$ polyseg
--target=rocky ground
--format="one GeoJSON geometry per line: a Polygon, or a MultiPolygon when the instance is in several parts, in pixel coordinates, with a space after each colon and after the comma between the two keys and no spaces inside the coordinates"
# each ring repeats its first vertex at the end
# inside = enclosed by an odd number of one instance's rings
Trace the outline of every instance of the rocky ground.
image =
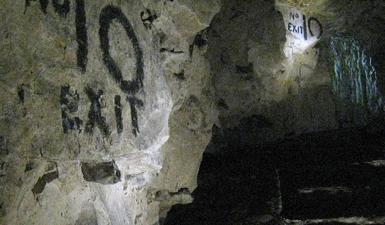
{"type": "Polygon", "coordinates": [[[323,132],[311,133],[289,138],[252,150],[245,146],[240,145],[236,148],[228,145],[227,153],[218,155],[210,154],[204,155],[198,178],[198,187],[193,193],[194,200],[191,204],[174,206],[165,221],[164,225],[250,225],[267,224],[271,225],[286,224],[300,225],[309,224],[357,224],[385,224],[384,216],[385,203],[382,197],[385,193],[384,164],[385,160],[384,135],[384,129],[374,129],[373,125],[369,127],[358,129],[332,130],[323,132]]]}

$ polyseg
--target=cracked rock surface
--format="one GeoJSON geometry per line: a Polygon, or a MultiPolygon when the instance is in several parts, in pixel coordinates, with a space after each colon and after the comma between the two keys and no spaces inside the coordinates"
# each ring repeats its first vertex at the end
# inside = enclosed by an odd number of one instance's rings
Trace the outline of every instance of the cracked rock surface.
{"type": "Polygon", "coordinates": [[[194,44],[195,36],[210,25],[211,20],[220,8],[220,0],[140,1],[92,1],[76,0],[54,1],[0,1],[1,8],[0,37],[0,102],[0,219],[0,224],[15,225],[34,224],[38,225],[93,224],[105,225],[140,224],[147,225],[158,224],[160,211],[167,211],[173,203],[191,201],[190,191],[196,187],[196,177],[202,153],[210,138],[212,125],[216,114],[211,100],[213,95],[208,64],[203,56],[207,47],[194,44]],[[147,198],[152,193],[170,193],[168,197],[147,198]]]}
{"type": "MultiPolygon", "coordinates": [[[[244,177],[231,170],[244,162],[253,163],[241,152],[245,150],[258,152],[266,143],[307,133],[366,125],[375,118],[381,117],[384,111],[384,35],[383,31],[385,3],[381,1],[342,0],[337,2],[330,0],[127,0],[26,0],[22,1],[0,0],[0,224],[9,225],[156,225],[164,223],[172,205],[191,204],[194,200],[194,193],[207,189],[211,176],[221,179],[225,176],[233,184],[212,196],[225,194],[228,189],[240,191],[239,184],[246,183],[244,187],[270,208],[265,212],[242,197],[238,198],[254,216],[248,223],[275,223],[274,216],[280,212],[276,196],[271,200],[259,196],[265,186],[253,189],[264,176],[263,170],[250,180],[251,172],[246,169],[244,177]],[[201,165],[216,164],[198,183],[197,177],[205,148],[207,153],[216,155],[201,165]],[[225,164],[217,163],[215,158],[224,159],[225,164]]],[[[267,186],[277,189],[276,174],[270,163],[262,159],[260,164],[266,166],[267,186]]],[[[225,205],[235,223],[242,221],[242,209],[236,206],[233,212],[225,205]]],[[[381,128],[382,120],[374,120],[370,126],[374,133],[381,128]]],[[[197,201],[205,199],[204,191],[197,201]]]]}

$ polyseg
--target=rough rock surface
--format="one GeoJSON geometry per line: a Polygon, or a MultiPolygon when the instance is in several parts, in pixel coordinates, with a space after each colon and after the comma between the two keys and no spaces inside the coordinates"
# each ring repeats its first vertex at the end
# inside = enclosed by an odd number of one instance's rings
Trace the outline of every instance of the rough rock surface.
{"type": "MultiPolygon", "coordinates": [[[[261,132],[254,132],[250,139],[260,142],[269,141],[289,135],[332,128],[336,126],[333,96],[331,90],[329,70],[323,56],[324,52],[313,45],[308,46],[304,49],[294,50],[295,44],[293,34],[286,29],[288,23],[281,18],[289,17],[291,7],[287,4],[276,4],[272,1],[245,1],[241,3],[233,1],[225,1],[223,9],[214,19],[209,35],[209,49],[208,54],[214,75],[217,102],[220,112],[218,126],[224,128],[230,128],[242,126],[242,119],[248,118],[255,118],[245,122],[255,129],[259,126],[261,132]]],[[[245,132],[245,136],[250,135],[250,130],[245,132]]]]}
{"type": "Polygon", "coordinates": [[[22,1],[0,0],[0,156],[0,224],[15,225],[33,224],[40,225],[94,224],[105,225],[136,224],[151,225],[161,223],[172,205],[193,202],[191,195],[197,185],[197,176],[203,152],[210,140],[214,123],[214,137],[208,152],[221,151],[220,145],[232,144],[235,150],[247,145],[251,147],[280,138],[309,132],[362,125],[384,112],[384,52],[382,46],[384,42],[383,26],[385,3],[380,0],[369,1],[295,0],[242,1],[230,0],[104,0],[95,1],[75,0],[28,0],[22,1]]]}
{"type": "MultiPolygon", "coordinates": [[[[191,201],[190,192],[196,185],[196,177],[202,154],[211,136],[211,128],[216,114],[212,102],[213,94],[208,63],[202,55],[206,50],[205,46],[194,44],[195,36],[209,26],[212,18],[220,10],[220,0],[214,0],[104,1],[65,0],[15,1],[2,0],[0,14],[0,83],[1,87],[0,138],[0,224],[14,225],[34,224],[38,225],[91,224],[102,224],[120,225],[124,224],[149,225],[158,223],[160,202],[179,203],[191,201]],[[154,193],[172,193],[169,198],[150,198],[154,193]]],[[[165,211],[171,206],[161,206],[165,211]]]]}
{"type": "MultiPolygon", "coordinates": [[[[212,69],[217,104],[219,112],[219,119],[216,123],[218,136],[222,137],[217,144],[246,142],[252,146],[278,139],[299,134],[342,127],[362,126],[383,112],[383,84],[381,53],[379,45],[368,39],[366,34],[372,34],[380,41],[380,35],[372,33],[381,27],[382,15],[375,10],[375,15],[363,17],[374,24],[360,21],[354,13],[370,9],[370,7],[383,7],[380,2],[354,2],[355,6],[347,2],[319,1],[244,1],[240,2],[228,0],[223,2],[222,10],[216,15],[208,32],[209,47],[207,55],[212,69]],[[342,40],[338,44],[335,40],[342,40]]],[[[219,147],[210,147],[210,151],[218,151],[219,147]]]]}

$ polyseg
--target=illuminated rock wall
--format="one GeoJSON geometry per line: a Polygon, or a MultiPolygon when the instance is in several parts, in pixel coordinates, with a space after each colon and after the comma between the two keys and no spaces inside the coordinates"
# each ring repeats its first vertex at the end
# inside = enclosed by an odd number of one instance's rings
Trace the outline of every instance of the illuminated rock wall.
{"type": "Polygon", "coordinates": [[[209,25],[212,18],[219,9],[220,1],[188,1],[141,1],[28,0],[24,1],[1,1],[0,44],[0,82],[1,88],[0,133],[0,224],[14,225],[35,224],[41,225],[88,224],[110,225],[133,224],[158,224],[159,202],[168,199],[150,197],[160,191],[173,193],[182,188],[188,190],[186,200],[195,186],[197,169],[203,152],[211,134],[211,127],[216,113],[210,103],[212,98],[208,66],[203,57],[205,47],[194,42],[195,36],[209,25]],[[174,177],[174,170],[182,174],[174,177]]]}
{"type": "Polygon", "coordinates": [[[299,4],[306,1],[277,1],[193,0],[110,0],[96,1],[74,0],[31,0],[19,1],[1,0],[0,5],[0,103],[0,223],[10,225],[36,224],[41,225],[121,224],[152,225],[162,219],[173,204],[192,202],[191,193],[197,185],[197,174],[203,152],[211,137],[212,126],[227,128],[241,127],[242,133],[221,140],[255,144],[307,132],[337,128],[340,122],[336,97],[341,96],[375,111],[382,108],[381,86],[382,76],[374,76],[372,58],[378,61],[384,53],[379,50],[384,36],[373,32],[366,36],[365,31],[378,30],[352,16],[358,9],[362,15],[369,6],[380,16],[381,2],[344,4],[355,9],[349,11],[337,4],[327,14],[321,6],[327,1],[309,1],[317,4],[299,4]],[[349,33],[356,25],[362,23],[357,39],[363,42],[361,47],[356,47],[355,41],[334,40],[334,54],[330,54],[330,34],[337,30],[349,33]],[[345,65],[343,58],[359,63],[353,66],[345,65]],[[353,73],[352,80],[343,78],[353,73]],[[368,49],[368,54],[362,54],[362,49],[368,49]],[[331,73],[333,65],[339,68],[331,73]],[[346,24],[346,31],[340,28],[346,24]],[[353,85],[345,85],[350,80],[353,85]]]}

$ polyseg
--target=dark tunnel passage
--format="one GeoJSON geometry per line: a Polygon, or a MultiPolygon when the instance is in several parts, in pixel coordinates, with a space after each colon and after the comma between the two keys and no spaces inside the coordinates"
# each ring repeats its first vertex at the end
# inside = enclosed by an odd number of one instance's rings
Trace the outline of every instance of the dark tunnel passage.
{"type": "Polygon", "coordinates": [[[188,205],[177,205],[172,208],[164,222],[164,225],[225,225],[236,224],[243,225],[260,224],[273,225],[294,224],[298,225],[305,224],[385,224],[385,201],[383,197],[385,193],[385,171],[382,166],[385,162],[385,132],[384,121],[376,121],[363,128],[351,128],[310,133],[283,139],[272,143],[257,147],[253,143],[245,144],[226,142],[226,135],[242,136],[247,130],[241,127],[214,136],[203,158],[198,177],[198,188],[193,192],[194,202],[188,205]],[[221,154],[210,153],[210,148],[221,148],[221,154]]]}
{"type": "MultiPolygon", "coordinates": [[[[208,50],[206,54],[211,66],[219,113],[219,121],[214,125],[212,138],[203,156],[198,177],[198,187],[192,194],[194,201],[189,205],[174,205],[164,220],[164,225],[298,225],[385,224],[385,129],[383,91],[383,51],[378,49],[378,41],[385,36],[371,31],[370,27],[383,30],[382,16],[383,4],[367,1],[341,2],[328,5],[327,11],[333,12],[339,19],[332,19],[320,14],[309,17],[292,9],[281,8],[279,1],[225,1],[222,8],[204,34],[208,40],[208,50]],[[374,13],[365,17],[367,22],[347,16],[366,9],[374,13]],[[337,20],[345,23],[335,26],[337,20]]],[[[321,8],[306,9],[310,12],[321,8]]]]}

